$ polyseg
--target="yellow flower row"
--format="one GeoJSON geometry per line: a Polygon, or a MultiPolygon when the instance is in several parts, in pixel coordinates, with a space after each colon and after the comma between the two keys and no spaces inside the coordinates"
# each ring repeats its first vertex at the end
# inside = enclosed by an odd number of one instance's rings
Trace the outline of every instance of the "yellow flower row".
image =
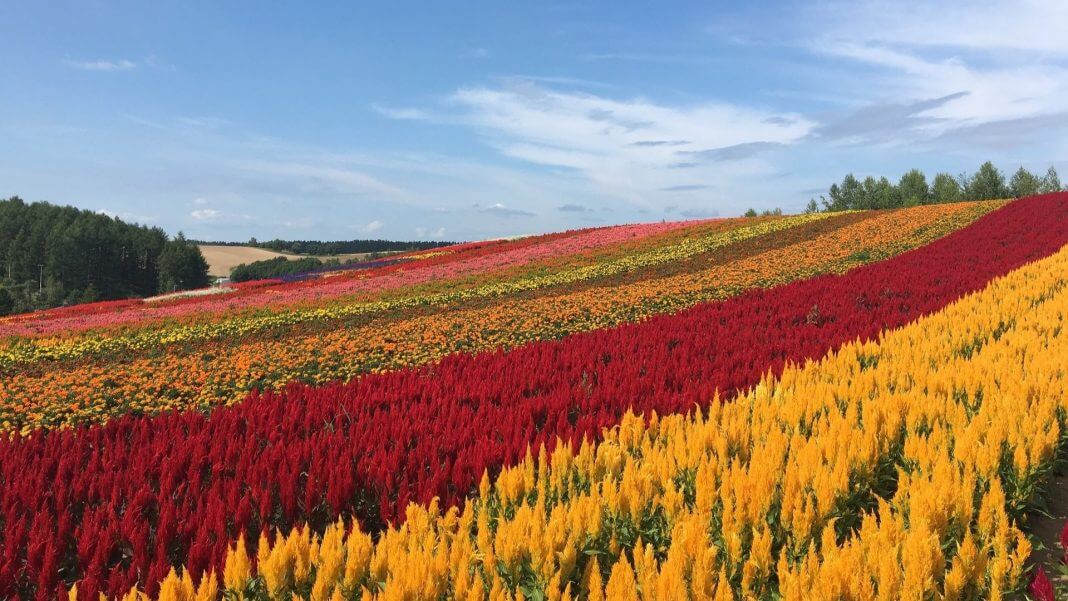
{"type": "Polygon", "coordinates": [[[228,598],[391,599],[723,599],[746,598],[818,599],[996,599],[1019,585],[1031,546],[1008,509],[1025,507],[1054,461],[1068,404],[1068,377],[1062,361],[1068,354],[1068,247],[1049,258],[1017,270],[939,312],[868,343],[852,343],[818,361],[785,370],[732,403],[713,403],[706,414],[627,417],[597,445],[561,443],[501,472],[493,485],[485,475],[477,495],[461,508],[410,505],[405,522],[373,539],[356,526],[332,525],[320,536],[305,528],[258,543],[254,570],[243,539],[228,554],[220,583],[212,573],[199,578],[199,594],[190,575],[170,574],[162,584],[160,600],[208,599],[220,584],[228,598]]]}
{"type": "Polygon", "coordinates": [[[597,279],[685,259],[748,239],[826,218],[830,214],[814,214],[787,217],[732,229],[705,237],[683,239],[674,244],[616,258],[607,262],[567,269],[559,272],[482,285],[472,289],[464,289],[378,301],[301,309],[192,325],[149,327],[113,336],[101,335],[72,338],[27,339],[7,348],[0,348],[0,370],[10,370],[13,366],[47,360],[69,360],[88,355],[135,352],[167,345],[196,342],[227,337],[240,337],[269,330],[294,326],[300,324],[378,314],[412,307],[444,305],[483,298],[492,298],[597,279]]]}
{"type": "Polygon", "coordinates": [[[722,299],[757,286],[770,286],[826,272],[836,272],[920,245],[964,225],[988,209],[985,205],[964,204],[953,206],[921,207],[898,212],[884,212],[817,236],[693,272],[533,299],[502,299],[494,306],[450,310],[403,320],[377,321],[367,325],[234,344],[223,341],[192,352],[91,365],[50,366],[38,373],[17,374],[0,381],[0,428],[7,430],[105,421],[112,416],[129,412],[153,413],[165,410],[204,407],[239,401],[253,388],[277,388],[292,380],[321,383],[435,361],[448,353],[512,347],[528,342],[635,321],[710,300],[722,299]]]}

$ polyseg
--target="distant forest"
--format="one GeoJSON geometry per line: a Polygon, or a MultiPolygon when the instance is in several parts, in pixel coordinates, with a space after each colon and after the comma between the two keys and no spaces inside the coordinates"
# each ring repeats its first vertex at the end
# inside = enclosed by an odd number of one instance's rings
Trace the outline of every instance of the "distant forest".
{"type": "MultiPolygon", "coordinates": [[[[819,201],[811,198],[804,212],[884,209],[950,202],[1013,198],[1018,198],[1063,190],[1056,170],[1051,166],[1043,176],[1038,176],[1021,167],[1007,180],[1003,173],[988,160],[973,174],[952,175],[938,172],[929,184],[925,174],[920,169],[913,169],[902,175],[895,185],[886,177],[877,178],[870,176],[860,180],[850,173],[839,183],[832,184],[827,195],[821,195],[819,201]]],[[[781,209],[767,210],[761,213],[749,208],[745,216],[782,214],[781,209]]]]}
{"type": "Polygon", "coordinates": [[[455,244],[455,242],[441,241],[405,241],[371,240],[327,241],[290,240],[277,239],[261,242],[253,238],[246,242],[220,242],[198,241],[199,244],[206,244],[232,246],[251,246],[280,252],[310,255],[330,255],[397,251],[426,250],[455,244]]]}
{"type": "Polygon", "coordinates": [[[181,234],[171,239],[160,229],[131,224],[100,213],[42,202],[27,203],[17,196],[0,201],[0,315],[91,301],[150,296],[162,292],[208,286],[207,265],[197,247],[186,240],[181,234]]]}
{"type": "Polygon", "coordinates": [[[315,257],[305,257],[291,260],[285,257],[280,256],[275,258],[240,264],[231,269],[230,278],[232,282],[241,282],[272,278],[308,272],[326,266],[341,265],[337,259],[330,259],[324,262],[315,257]]]}

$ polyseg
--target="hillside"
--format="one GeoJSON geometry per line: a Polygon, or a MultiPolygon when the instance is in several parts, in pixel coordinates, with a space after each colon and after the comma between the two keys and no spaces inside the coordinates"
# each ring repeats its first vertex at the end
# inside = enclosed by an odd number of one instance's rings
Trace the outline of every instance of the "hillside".
{"type": "Polygon", "coordinates": [[[1026,523],[1068,441],[1068,329],[1068,192],[1025,198],[898,208],[622,225],[413,251],[296,281],[262,280],[220,294],[160,301],[97,303],[0,319],[0,501],[0,598],[64,595],[75,583],[80,598],[118,597],[135,588],[155,598],[487,598],[491,591],[527,598],[875,598],[982,598],[1023,587],[1029,567],[1026,523]]]}
{"type": "Polygon", "coordinates": [[[321,260],[325,260],[333,258],[340,261],[357,260],[365,258],[369,253],[354,253],[338,255],[299,255],[274,251],[258,247],[230,245],[197,244],[199,249],[207,262],[209,267],[208,274],[214,277],[229,277],[232,269],[239,265],[281,257],[291,260],[296,260],[306,256],[313,256],[321,260]]]}
{"type": "Polygon", "coordinates": [[[170,238],[160,229],[131,224],[111,216],[92,211],[42,202],[28,203],[16,197],[0,201],[0,307],[0,315],[95,301],[142,297],[207,285],[208,280],[200,254],[180,235],[170,238]]]}

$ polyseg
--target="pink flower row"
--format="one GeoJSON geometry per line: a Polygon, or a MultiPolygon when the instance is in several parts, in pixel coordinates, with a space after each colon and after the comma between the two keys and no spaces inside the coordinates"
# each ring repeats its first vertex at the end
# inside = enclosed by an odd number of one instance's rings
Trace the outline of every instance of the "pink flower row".
{"type": "Polygon", "coordinates": [[[46,312],[0,324],[0,336],[40,336],[102,328],[137,325],[170,319],[179,319],[224,311],[237,311],[273,305],[316,304],[347,295],[378,292],[440,280],[494,272],[550,258],[579,253],[692,226],[706,221],[683,221],[625,225],[581,230],[563,235],[550,235],[532,244],[522,244],[497,252],[483,252],[484,244],[467,244],[450,247],[452,253],[438,261],[432,260],[400,264],[377,269],[319,278],[297,283],[248,287],[231,294],[201,297],[180,302],[153,305],[126,301],[102,306],[99,312],[72,315],[68,312],[46,312]]]}

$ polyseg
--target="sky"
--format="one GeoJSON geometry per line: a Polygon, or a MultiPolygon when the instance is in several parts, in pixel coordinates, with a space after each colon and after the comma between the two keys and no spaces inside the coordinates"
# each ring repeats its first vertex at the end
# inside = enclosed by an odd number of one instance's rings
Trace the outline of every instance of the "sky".
{"type": "Polygon", "coordinates": [[[749,207],[797,212],[846,173],[896,178],[911,167],[960,174],[989,159],[1008,173],[1021,166],[1043,173],[1052,164],[1068,176],[1068,1],[983,2],[902,0],[881,2],[484,2],[114,2],[110,1],[0,3],[0,195],[76,206],[209,240],[362,238],[471,240],[621,223],[739,215],[749,207]]]}

